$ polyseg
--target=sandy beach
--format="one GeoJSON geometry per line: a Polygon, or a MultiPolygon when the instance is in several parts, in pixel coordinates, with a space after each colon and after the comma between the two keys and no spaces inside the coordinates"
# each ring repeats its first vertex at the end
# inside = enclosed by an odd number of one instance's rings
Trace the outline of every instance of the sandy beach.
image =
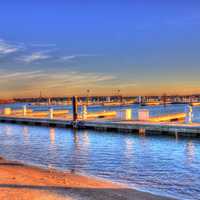
{"type": "Polygon", "coordinates": [[[94,178],[84,176],[76,174],[72,172],[62,172],[51,169],[46,170],[41,168],[35,167],[30,166],[19,163],[6,160],[4,158],[0,158],[0,199],[3,200],[62,200],[118,200],[170,200],[170,198],[161,197],[157,196],[151,194],[130,189],[122,185],[106,181],[99,180],[94,178]]]}

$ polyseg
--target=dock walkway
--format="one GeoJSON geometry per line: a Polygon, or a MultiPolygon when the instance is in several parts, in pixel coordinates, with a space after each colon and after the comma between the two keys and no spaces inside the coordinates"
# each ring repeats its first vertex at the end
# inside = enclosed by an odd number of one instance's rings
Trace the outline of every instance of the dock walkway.
{"type": "Polygon", "coordinates": [[[195,137],[200,137],[200,123],[196,123],[188,124],[173,122],[158,122],[136,121],[112,121],[100,119],[96,120],[78,120],[75,124],[72,120],[68,120],[60,118],[49,119],[49,118],[28,117],[10,116],[0,115],[0,122],[16,123],[21,124],[39,125],[44,126],[50,126],[63,127],[74,128],[74,126],[79,129],[92,129],[106,131],[125,132],[134,133],[147,134],[169,135],[195,137]]]}

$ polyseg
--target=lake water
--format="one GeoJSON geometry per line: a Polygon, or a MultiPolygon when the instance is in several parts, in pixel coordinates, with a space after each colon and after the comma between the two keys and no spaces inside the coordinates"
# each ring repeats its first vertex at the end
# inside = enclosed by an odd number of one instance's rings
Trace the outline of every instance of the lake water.
{"type": "Polygon", "coordinates": [[[22,161],[26,163],[47,167],[52,167],[64,170],[74,170],[78,173],[88,174],[118,182],[125,183],[132,187],[142,190],[165,196],[170,196],[186,200],[195,200],[200,199],[200,139],[179,138],[152,136],[146,137],[133,134],[101,132],[91,130],[75,131],[68,129],[42,127],[7,124],[0,124],[0,154],[8,159],[22,161]]]}

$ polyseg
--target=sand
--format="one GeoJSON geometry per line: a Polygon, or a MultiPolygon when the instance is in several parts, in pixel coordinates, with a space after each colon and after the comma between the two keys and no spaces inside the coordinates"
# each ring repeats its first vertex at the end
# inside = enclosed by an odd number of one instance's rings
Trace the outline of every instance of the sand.
{"type": "Polygon", "coordinates": [[[0,157],[0,200],[67,200],[169,200],[170,198],[161,197],[157,196],[147,193],[127,188],[127,187],[122,185],[100,180],[93,178],[80,175],[76,174],[72,172],[63,172],[57,171],[53,169],[44,169],[30,166],[26,165],[16,162],[8,161],[0,157]]]}

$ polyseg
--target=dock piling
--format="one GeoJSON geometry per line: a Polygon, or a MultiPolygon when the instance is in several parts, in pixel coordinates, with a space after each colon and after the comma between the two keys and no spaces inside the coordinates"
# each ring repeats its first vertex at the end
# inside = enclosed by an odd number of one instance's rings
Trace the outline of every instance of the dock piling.
{"type": "Polygon", "coordinates": [[[26,116],[27,114],[27,108],[25,104],[23,107],[23,116],[26,116]]]}
{"type": "Polygon", "coordinates": [[[125,120],[132,120],[132,109],[126,109],[125,112],[125,120]]]}
{"type": "Polygon", "coordinates": [[[192,106],[188,105],[187,105],[185,110],[186,112],[185,123],[188,124],[192,123],[193,111],[192,106]]]}
{"type": "Polygon", "coordinates": [[[4,108],[3,113],[5,115],[11,115],[12,113],[12,109],[7,107],[8,108],[4,108]]]}
{"type": "Polygon", "coordinates": [[[72,97],[72,101],[73,115],[73,122],[76,122],[78,118],[78,106],[77,97],[75,96],[72,97]]]}
{"type": "Polygon", "coordinates": [[[53,108],[50,108],[49,113],[49,118],[52,119],[53,119],[53,108]]]}
{"type": "Polygon", "coordinates": [[[84,105],[82,107],[82,118],[83,120],[87,119],[87,107],[88,106],[84,105]]]}
{"type": "Polygon", "coordinates": [[[132,120],[132,109],[123,109],[125,110],[121,110],[117,112],[117,118],[120,120],[132,120]]]}

